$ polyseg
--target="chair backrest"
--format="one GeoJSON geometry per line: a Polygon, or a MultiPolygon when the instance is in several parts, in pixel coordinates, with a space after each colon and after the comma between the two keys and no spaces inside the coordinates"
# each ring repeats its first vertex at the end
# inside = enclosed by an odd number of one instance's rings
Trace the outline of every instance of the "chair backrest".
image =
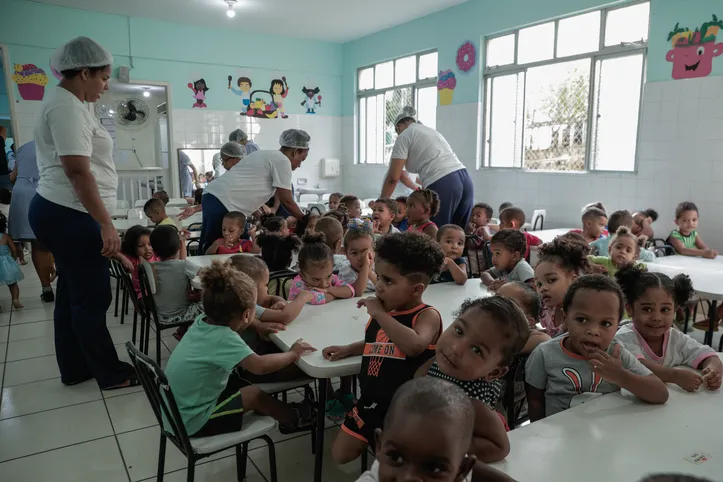
{"type": "Polygon", "coordinates": [[[187,229],[189,231],[201,231],[202,229],[202,223],[193,223],[189,225],[187,229]]]}
{"type": "MultiPolygon", "coordinates": [[[[123,283],[128,295],[132,302],[135,310],[142,316],[144,315],[143,305],[142,302],[137,295],[132,280],[131,275],[125,270],[120,262],[114,259],[110,259],[110,265],[111,275],[119,280],[118,282],[123,283]]],[[[136,269],[140,269],[139,265],[136,269]]]]}
{"type": "Polygon", "coordinates": [[[140,199],[138,200],[136,200],[133,207],[140,208],[138,207],[143,208],[145,204],[148,200],[144,200],[140,199]]]}
{"type": "Polygon", "coordinates": [[[135,225],[139,225],[146,226],[148,221],[148,220],[142,207],[140,208],[132,208],[128,210],[127,215],[129,227],[135,225]]]}
{"type": "Polygon", "coordinates": [[[274,279],[276,282],[275,292],[273,295],[282,297],[287,300],[287,295],[288,291],[286,289],[287,284],[291,282],[298,274],[297,272],[289,269],[271,272],[269,278],[269,285],[274,279]]]}
{"type": "Polygon", "coordinates": [[[170,198],[169,201],[166,206],[169,207],[179,207],[184,208],[189,206],[189,204],[187,200],[183,198],[170,198]]]}
{"type": "Polygon", "coordinates": [[[141,352],[129,341],[126,346],[129,356],[150,403],[161,428],[172,442],[188,457],[193,451],[189,438],[167,378],[160,366],[149,357],[141,352]]]}
{"type": "Polygon", "coordinates": [[[326,193],[322,195],[321,201],[328,204],[329,199],[331,194],[330,193],[326,193]]]}
{"type": "Polygon", "coordinates": [[[538,221],[539,223],[539,230],[544,230],[544,221],[547,214],[546,209],[540,209],[538,210],[534,210],[533,213],[532,220],[531,218],[532,231],[538,230],[538,221]]]}
{"type": "Polygon", "coordinates": [[[152,268],[150,264],[144,261],[142,261],[138,268],[138,273],[142,303],[146,310],[146,314],[148,318],[152,317],[157,327],[159,322],[155,301],[153,295],[155,294],[156,290],[155,276],[153,274],[152,268]]]}
{"type": "Polygon", "coordinates": [[[126,200],[117,200],[116,203],[116,208],[119,209],[124,209],[126,210],[130,208],[129,202],[126,200]]]}
{"type": "Polygon", "coordinates": [[[505,391],[503,395],[502,403],[507,415],[507,423],[511,431],[517,425],[519,413],[515,399],[515,382],[525,382],[525,365],[529,355],[518,355],[509,367],[508,373],[504,376],[505,386],[505,391]]]}
{"type": "Polygon", "coordinates": [[[309,203],[311,204],[308,204],[307,208],[310,213],[314,213],[315,212],[320,215],[325,214],[323,213],[327,212],[327,207],[323,204],[313,203],[314,204],[309,203]]]}
{"type": "Polygon", "coordinates": [[[318,196],[314,194],[303,194],[299,195],[299,201],[302,202],[313,203],[318,202],[318,196]]]}

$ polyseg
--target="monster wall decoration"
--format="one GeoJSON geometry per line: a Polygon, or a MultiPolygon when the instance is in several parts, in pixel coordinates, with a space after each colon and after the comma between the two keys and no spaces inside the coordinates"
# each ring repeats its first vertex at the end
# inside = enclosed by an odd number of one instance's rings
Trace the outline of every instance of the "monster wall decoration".
{"type": "Polygon", "coordinates": [[[672,43],[672,48],[667,52],[666,60],[672,63],[672,78],[678,80],[682,79],[701,78],[710,75],[712,71],[714,58],[723,55],[723,43],[716,43],[717,36],[723,26],[723,22],[714,14],[711,21],[705,22],[694,30],[684,27],[677,23],[672,31],[668,34],[667,41],[672,43]]]}
{"type": "Polygon", "coordinates": [[[317,94],[321,93],[318,86],[313,88],[307,88],[305,85],[302,89],[302,93],[305,95],[305,100],[301,102],[301,106],[306,108],[306,114],[316,114],[315,110],[317,107],[321,107],[322,96],[317,94]]]}

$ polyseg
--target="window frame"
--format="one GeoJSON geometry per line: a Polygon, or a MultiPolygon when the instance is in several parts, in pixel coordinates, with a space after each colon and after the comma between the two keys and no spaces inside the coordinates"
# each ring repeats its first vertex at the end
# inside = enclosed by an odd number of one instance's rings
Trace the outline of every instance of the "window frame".
{"type": "MultiPolygon", "coordinates": [[[[358,67],[356,71],[355,88],[355,105],[356,143],[355,164],[362,166],[389,166],[389,159],[384,159],[379,163],[371,163],[361,159],[361,145],[362,133],[361,114],[359,110],[360,100],[386,94],[387,92],[409,88],[411,88],[411,92],[414,103],[414,107],[418,110],[418,90],[425,88],[436,87],[438,80],[438,74],[431,78],[419,79],[419,72],[420,58],[428,54],[437,53],[437,70],[439,67],[439,57],[438,49],[434,48],[411,54],[396,57],[375,62],[374,63],[358,67]],[[362,71],[370,68],[374,69],[378,65],[390,62],[393,62],[392,78],[393,84],[396,80],[396,61],[411,57],[415,57],[416,64],[415,69],[415,81],[410,83],[395,85],[386,88],[378,89],[375,88],[363,90],[359,90],[359,78],[362,71]]],[[[364,139],[366,142],[366,135],[364,139]]]]}
{"type": "Polygon", "coordinates": [[[552,19],[548,19],[484,37],[482,42],[486,59],[489,41],[514,34],[514,63],[500,66],[486,66],[486,60],[482,70],[481,91],[484,95],[480,118],[482,143],[476,170],[513,170],[534,173],[557,174],[637,174],[643,111],[643,92],[646,81],[650,32],[650,14],[648,18],[648,38],[605,47],[605,38],[608,13],[646,3],[650,5],[652,0],[636,0],[620,5],[584,10],[552,19]],[[588,88],[585,157],[583,170],[575,171],[528,169],[524,167],[524,139],[525,135],[524,116],[526,105],[527,71],[532,68],[588,59],[590,63],[590,78],[588,88]],[[642,54],[642,65],[635,150],[632,170],[613,170],[595,169],[592,157],[594,127],[593,116],[595,111],[594,100],[598,88],[597,79],[597,67],[598,61],[620,58],[642,54]],[[489,165],[492,149],[492,131],[488,134],[488,123],[491,130],[494,91],[493,78],[520,73],[524,74],[523,98],[521,100],[523,123],[522,130],[522,155],[519,166],[506,167],[489,165]],[[601,11],[598,50],[589,52],[561,57],[557,57],[559,25],[560,21],[596,11],[601,11]],[[553,57],[550,59],[522,64],[518,64],[519,34],[522,29],[554,22],[554,40],[553,57]]]}

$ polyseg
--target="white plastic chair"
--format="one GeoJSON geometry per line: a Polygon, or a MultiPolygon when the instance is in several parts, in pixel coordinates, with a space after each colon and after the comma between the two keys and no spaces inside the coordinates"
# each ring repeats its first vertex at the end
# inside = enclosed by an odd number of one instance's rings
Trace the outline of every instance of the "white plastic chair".
{"type": "Polygon", "coordinates": [[[544,221],[547,215],[546,209],[540,209],[535,211],[534,209],[532,217],[530,222],[532,231],[544,230],[544,221]],[[539,230],[538,227],[538,220],[539,222],[539,230]]]}
{"type": "Polygon", "coordinates": [[[136,200],[134,204],[134,207],[138,208],[138,207],[142,208],[145,204],[148,201],[146,200],[136,200]]]}
{"type": "Polygon", "coordinates": [[[314,211],[318,211],[318,214],[323,214],[328,211],[327,210],[327,206],[323,204],[313,203],[308,203],[307,208],[310,212],[314,211]]]}
{"type": "Polygon", "coordinates": [[[138,208],[132,208],[127,211],[128,227],[136,225],[146,226],[148,221],[142,207],[138,208]]]}
{"type": "Polygon", "coordinates": [[[166,206],[169,207],[179,207],[184,208],[188,206],[189,206],[189,204],[187,200],[183,198],[171,198],[166,206]]]}
{"type": "Polygon", "coordinates": [[[126,200],[122,200],[118,199],[116,203],[116,209],[124,209],[126,210],[130,208],[129,202],[126,200]]]}
{"type": "Polygon", "coordinates": [[[327,193],[322,195],[321,200],[322,203],[328,203],[331,194],[327,193]]]}

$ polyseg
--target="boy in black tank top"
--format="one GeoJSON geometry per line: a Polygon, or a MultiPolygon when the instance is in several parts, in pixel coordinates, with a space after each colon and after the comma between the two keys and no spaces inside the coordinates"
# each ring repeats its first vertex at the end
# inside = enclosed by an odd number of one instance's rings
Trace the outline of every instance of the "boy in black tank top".
{"type": "Polygon", "coordinates": [[[435,344],[442,331],[441,317],[435,308],[423,303],[422,296],[432,277],[438,273],[444,261],[444,255],[438,244],[425,235],[417,233],[398,233],[384,236],[376,244],[376,271],[377,275],[376,296],[360,300],[358,305],[366,307],[370,319],[366,327],[364,340],[347,346],[331,346],[324,349],[323,354],[328,360],[337,360],[351,356],[363,355],[360,379],[361,396],[355,407],[348,413],[341,431],[333,442],[332,455],[337,463],[343,464],[358,458],[373,440],[374,430],[381,426],[396,389],[414,376],[415,371],[434,355],[435,344]]]}

